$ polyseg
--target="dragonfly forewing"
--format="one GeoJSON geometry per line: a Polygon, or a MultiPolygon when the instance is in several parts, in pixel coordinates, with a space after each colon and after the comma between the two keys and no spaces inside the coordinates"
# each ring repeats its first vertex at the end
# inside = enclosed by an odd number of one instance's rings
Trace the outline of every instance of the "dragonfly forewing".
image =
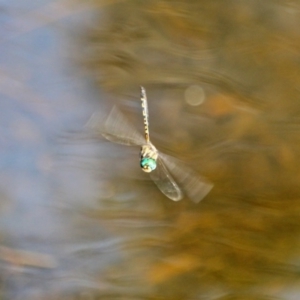
{"type": "Polygon", "coordinates": [[[167,168],[186,195],[194,202],[197,203],[201,201],[210,191],[212,189],[213,185],[205,179],[200,177],[198,174],[183,163],[177,159],[176,159],[165,154],[160,153],[160,156],[163,161],[163,163],[167,168]]]}
{"type": "Polygon", "coordinates": [[[183,198],[183,194],[180,188],[168,170],[164,163],[160,157],[158,157],[157,162],[157,168],[153,171],[150,173],[150,177],[161,191],[164,194],[169,198],[174,201],[178,201],[182,199],[183,198]]]}
{"type": "MultiPolygon", "coordinates": [[[[96,128],[105,138],[113,142],[129,146],[140,146],[145,144],[145,139],[142,134],[135,129],[129,122],[126,118],[119,110],[116,106],[114,106],[104,123],[100,128],[96,128]]],[[[88,123],[93,124],[91,121],[88,123]]],[[[96,127],[92,125],[91,127],[96,127]]]]}

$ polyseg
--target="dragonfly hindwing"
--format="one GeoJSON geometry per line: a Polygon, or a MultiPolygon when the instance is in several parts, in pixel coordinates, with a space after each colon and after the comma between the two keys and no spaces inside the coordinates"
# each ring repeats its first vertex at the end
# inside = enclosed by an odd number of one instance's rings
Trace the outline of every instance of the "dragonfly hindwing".
{"type": "Polygon", "coordinates": [[[179,160],[173,157],[171,157],[165,154],[160,153],[160,156],[164,163],[167,167],[170,172],[174,177],[174,178],[181,188],[192,201],[196,203],[200,202],[205,196],[209,193],[213,186],[213,184],[202,178],[194,171],[179,160]]]}
{"type": "Polygon", "coordinates": [[[169,198],[174,201],[178,201],[182,199],[183,198],[183,194],[173,177],[168,170],[160,157],[158,157],[157,162],[157,169],[150,173],[150,177],[161,191],[164,194],[169,198]]]}

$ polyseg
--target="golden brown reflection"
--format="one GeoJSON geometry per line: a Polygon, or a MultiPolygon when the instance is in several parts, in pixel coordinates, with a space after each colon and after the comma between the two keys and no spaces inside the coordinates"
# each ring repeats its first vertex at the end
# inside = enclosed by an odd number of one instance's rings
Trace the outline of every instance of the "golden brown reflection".
{"type": "Polygon", "coordinates": [[[129,228],[130,221],[137,225],[132,227],[135,243],[123,241],[129,256],[121,264],[108,271],[109,275],[119,273],[117,282],[129,282],[149,293],[146,299],[269,299],[285,297],[287,289],[298,295],[298,272],[300,220],[299,157],[300,109],[299,100],[300,75],[299,63],[300,5],[295,1],[148,1],[99,2],[94,4],[107,4],[100,11],[99,23],[85,33],[84,47],[87,54],[84,59],[84,67],[91,72],[101,88],[123,94],[138,95],[138,85],[145,85],[153,100],[149,102],[151,128],[159,149],[186,159],[199,172],[215,183],[215,189],[196,207],[188,202],[172,203],[154,193],[147,194],[148,186],[140,199],[156,203],[146,215],[131,209],[110,215],[109,221],[103,221],[108,212],[93,210],[93,217],[109,225],[112,230],[121,230],[119,221],[129,228]],[[149,229],[152,221],[163,222],[165,226],[149,229]],[[148,217],[149,228],[141,226],[148,217]],[[159,86],[159,93],[154,94],[159,86]]]}

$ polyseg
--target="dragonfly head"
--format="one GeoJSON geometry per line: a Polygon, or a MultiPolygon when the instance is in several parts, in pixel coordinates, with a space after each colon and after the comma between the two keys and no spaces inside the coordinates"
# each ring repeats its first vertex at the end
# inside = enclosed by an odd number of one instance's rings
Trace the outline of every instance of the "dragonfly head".
{"type": "Polygon", "coordinates": [[[157,166],[156,161],[155,159],[147,157],[142,157],[140,163],[140,165],[143,171],[149,173],[153,171],[156,167],[157,166]]]}

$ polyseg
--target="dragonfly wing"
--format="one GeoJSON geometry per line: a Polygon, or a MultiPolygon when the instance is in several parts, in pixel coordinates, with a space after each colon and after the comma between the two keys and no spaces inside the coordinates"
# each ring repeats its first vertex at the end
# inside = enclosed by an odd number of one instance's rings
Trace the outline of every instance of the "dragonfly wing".
{"type": "Polygon", "coordinates": [[[160,154],[160,156],[164,162],[170,172],[174,177],[182,189],[191,200],[196,203],[200,202],[205,196],[209,193],[213,186],[213,184],[202,178],[194,171],[190,168],[180,161],[176,159],[165,154],[160,154]]]}
{"type": "Polygon", "coordinates": [[[158,156],[157,163],[157,168],[153,171],[150,173],[150,177],[161,191],[164,194],[169,198],[174,201],[178,201],[182,199],[183,198],[183,194],[181,190],[161,159],[158,156]]]}
{"type": "Polygon", "coordinates": [[[95,114],[91,117],[87,124],[88,127],[95,129],[101,133],[105,138],[113,142],[125,145],[132,146],[139,146],[145,144],[145,140],[141,134],[132,126],[126,118],[119,110],[115,105],[106,119],[104,125],[100,126],[97,123],[99,119],[95,114]]]}

